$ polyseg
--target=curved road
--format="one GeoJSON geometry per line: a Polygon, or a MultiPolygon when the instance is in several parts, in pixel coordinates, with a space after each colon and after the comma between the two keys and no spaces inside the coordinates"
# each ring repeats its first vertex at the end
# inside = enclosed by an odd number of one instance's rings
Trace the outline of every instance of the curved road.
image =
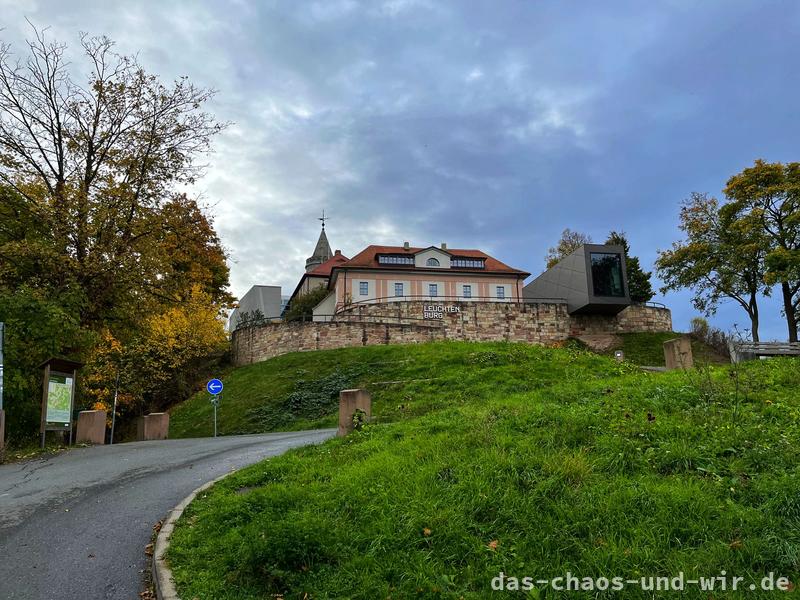
{"type": "Polygon", "coordinates": [[[147,565],[144,548],[150,542],[153,526],[196,487],[223,474],[298,446],[320,442],[334,435],[336,430],[311,431],[211,438],[141,442],[73,449],[64,453],[19,463],[0,466],[0,597],[4,600],[136,599],[143,588],[143,572],[147,565]]]}

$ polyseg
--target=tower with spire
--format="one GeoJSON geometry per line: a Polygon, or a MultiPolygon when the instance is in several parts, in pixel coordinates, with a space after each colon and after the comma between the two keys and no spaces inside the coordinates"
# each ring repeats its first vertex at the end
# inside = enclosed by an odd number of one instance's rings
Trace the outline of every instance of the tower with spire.
{"type": "Polygon", "coordinates": [[[323,210],[322,217],[318,218],[322,223],[322,227],[320,235],[312,255],[306,259],[306,272],[310,272],[315,268],[330,259],[333,255],[325,231],[325,221],[329,219],[323,210]]]}

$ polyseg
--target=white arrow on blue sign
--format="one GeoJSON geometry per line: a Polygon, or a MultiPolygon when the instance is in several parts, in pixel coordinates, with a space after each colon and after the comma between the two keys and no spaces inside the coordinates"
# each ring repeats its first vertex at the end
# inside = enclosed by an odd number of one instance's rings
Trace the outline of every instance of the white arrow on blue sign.
{"type": "Polygon", "coordinates": [[[218,379],[211,379],[207,384],[207,390],[211,395],[216,395],[222,392],[223,388],[223,383],[218,379]]]}

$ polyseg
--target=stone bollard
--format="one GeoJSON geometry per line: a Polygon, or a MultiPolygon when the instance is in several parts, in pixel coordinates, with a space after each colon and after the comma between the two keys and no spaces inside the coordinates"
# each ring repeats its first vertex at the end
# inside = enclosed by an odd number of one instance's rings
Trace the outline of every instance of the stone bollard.
{"type": "Polygon", "coordinates": [[[105,444],[106,411],[100,410],[90,410],[86,411],[81,411],[78,416],[75,440],[76,443],[87,442],[94,444],[105,444]]]}
{"type": "Polygon", "coordinates": [[[337,436],[342,437],[350,433],[355,429],[353,418],[357,411],[363,411],[367,422],[371,416],[371,396],[367,390],[361,389],[352,389],[340,391],[339,423],[337,436]]]}
{"type": "Polygon", "coordinates": [[[156,440],[160,440],[167,439],[168,435],[169,419],[169,413],[153,413],[138,418],[137,425],[137,441],[156,440]]]}
{"type": "Polygon", "coordinates": [[[663,343],[665,359],[665,365],[667,370],[684,369],[684,370],[693,368],[693,358],[690,338],[686,336],[667,341],[663,343]]]}

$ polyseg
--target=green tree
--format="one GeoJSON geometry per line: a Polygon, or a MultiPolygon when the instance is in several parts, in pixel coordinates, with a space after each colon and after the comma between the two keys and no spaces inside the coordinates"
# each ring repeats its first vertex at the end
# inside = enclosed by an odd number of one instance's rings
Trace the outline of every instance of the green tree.
{"type": "Polygon", "coordinates": [[[784,314],[787,324],[789,340],[795,343],[798,339],[798,319],[800,311],[800,163],[768,163],[758,159],[753,165],[728,180],[725,193],[739,214],[745,215],[751,224],[760,227],[766,239],[766,266],[765,281],[769,284],[778,284],[781,290],[784,314]]]}
{"type": "Polygon", "coordinates": [[[4,408],[7,412],[7,439],[9,444],[15,445],[30,437],[38,428],[40,415],[42,375],[39,365],[48,358],[68,350],[89,347],[95,340],[94,334],[81,327],[79,323],[81,296],[67,291],[57,297],[28,286],[22,286],[12,290],[0,287],[0,321],[5,322],[4,375],[4,408]]]}
{"type": "MultiPolygon", "coordinates": [[[[209,350],[190,335],[194,327],[213,334],[213,353],[218,354],[222,325],[215,320],[229,300],[227,255],[202,207],[180,192],[202,172],[199,159],[209,151],[212,138],[225,127],[202,109],[215,93],[195,86],[185,78],[167,84],[147,72],[132,58],[117,54],[108,38],[81,37],[84,65],[67,65],[64,44],[52,42],[35,30],[26,55],[17,60],[7,44],[0,45],[0,319],[8,323],[9,430],[20,430],[38,403],[38,364],[52,354],[66,354],[86,361],[93,389],[102,390],[113,384],[114,362],[99,350],[103,340],[114,340],[126,356],[135,354],[159,364],[159,379],[168,383],[158,393],[140,384],[136,372],[131,377],[140,403],[162,405],[166,393],[179,400],[173,385],[201,360],[198,354],[209,350]],[[165,322],[175,323],[177,334],[154,335],[167,330],[165,322]],[[198,321],[180,312],[190,306],[198,321]],[[76,80],[74,73],[89,72],[86,80],[76,80]],[[91,362],[104,355],[105,368],[91,362]]],[[[141,371],[143,363],[133,362],[130,366],[141,371]]]]}
{"type": "MultiPolygon", "coordinates": [[[[47,233],[38,245],[15,244],[4,257],[16,267],[6,280],[12,284],[34,279],[55,289],[73,286],[85,292],[86,301],[81,307],[81,323],[97,329],[110,318],[135,320],[147,306],[143,299],[171,296],[168,257],[164,250],[175,207],[186,216],[192,209],[175,193],[178,185],[192,182],[201,171],[196,159],[209,151],[211,138],[225,127],[202,109],[214,92],[196,87],[183,77],[169,86],[147,72],[131,57],[117,55],[109,38],[81,37],[83,53],[90,71],[87,82],[76,81],[71,74],[78,71],[65,62],[65,45],[48,41],[36,30],[27,60],[17,61],[6,44],[0,46],[0,181],[16,192],[16,212],[25,216],[37,230],[47,233]]],[[[217,275],[216,285],[225,287],[228,267],[217,275]]]]}
{"type": "Polygon", "coordinates": [[[764,283],[767,250],[764,237],[749,215],[738,212],[736,206],[729,204],[721,206],[717,200],[695,192],[680,208],[680,227],[687,239],[674,243],[670,250],[660,252],[655,266],[659,276],[665,284],[661,292],[685,288],[693,289],[694,295],[692,299],[694,307],[708,315],[714,313],[720,301],[727,298],[736,301],[746,312],[750,320],[750,329],[754,342],[759,340],[759,317],[758,296],[770,294],[770,286],[764,283]]]}
{"type": "Polygon", "coordinates": [[[574,231],[567,228],[562,233],[557,245],[549,248],[545,259],[548,270],[564,258],[578,249],[581,245],[593,243],[589,235],[574,231]]]}
{"type": "Polygon", "coordinates": [[[630,248],[629,243],[624,232],[611,231],[605,243],[611,245],[618,245],[623,247],[626,261],[626,271],[630,297],[633,302],[644,303],[650,301],[655,294],[650,279],[653,273],[643,271],[638,257],[630,255],[630,248]]]}
{"type": "Polygon", "coordinates": [[[323,300],[331,292],[325,287],[319,287],[304,294],[300,294],[293,299],[284,316],[285,321],[310,320],[313,316],[313,308],[323,300]]]}

